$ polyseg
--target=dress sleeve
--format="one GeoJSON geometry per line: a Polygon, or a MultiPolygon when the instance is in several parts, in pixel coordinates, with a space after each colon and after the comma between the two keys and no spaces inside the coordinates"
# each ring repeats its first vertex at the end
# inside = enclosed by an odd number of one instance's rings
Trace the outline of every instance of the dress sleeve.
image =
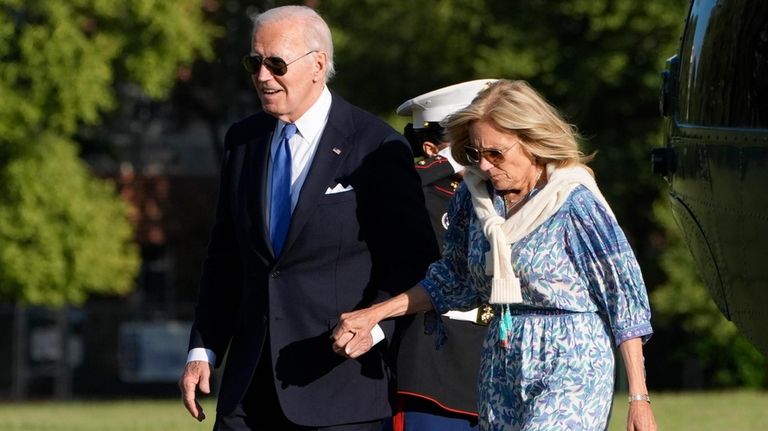
{"type": "Polygon", "coordinates": [[[574,190],[569,214],[572,221],[572,228],[566,239],[579,271],[584,275],[588,284],[589,294],[596,303],[601,314],[607,316],[616,346],[629,339],[642,337],[643,344],[649,339],[653,331],[650,323],[651,313],[646,288],[638,262],[630,245],[615,218],[589,190],[582,186],[574,190]]]}
{"type": "Polygon", "coordinates": [[[441,258],[430,265],[425,278],[420,284],[426,289],[431,299],[436,313],[442,314],[450,310],[467,310],[478,306],[478,295],[477,290],[470,277],[467,258],[469,249],[469,227],[473,209],[471,202],[471,196],[466,185],[462,184],[450,202],[448,208],[448,214],[449,226],[446,233],[441,258]]]}

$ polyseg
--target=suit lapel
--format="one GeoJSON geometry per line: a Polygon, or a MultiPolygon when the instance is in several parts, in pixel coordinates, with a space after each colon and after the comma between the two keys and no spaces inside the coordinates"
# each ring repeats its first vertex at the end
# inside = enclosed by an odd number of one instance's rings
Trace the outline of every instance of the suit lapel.
{"type": "Polygon", "coordinates": [[[249,235],[251,239],[250,243],[255,247],[256,251],[262,251],[266,254],[273,254],[269,237],[269,229],[266,221],[267,195],[267,179],[271,137],[274,131],[277,120],[273,117],[265,115],[265,121],[260,122],[249,131],[249,138],[242,181],[244,193],[243,200],[246,204],[249,219],[251,223],[249,235]]]}
{"type": "Polygon", "coordinates": [[[352,145],[349,138],[353,126],[348,116],[345,115],[343,101],[334,94],[328,121],[326,125],[311,164],[309,172],[301,189],[298,201],[293,213],[286,240],[284,244],[283,253],[288,251],[312,213],[318,202],[329,186],[335,185],[338,171],[344,160],[350,152],[352,145]]]}

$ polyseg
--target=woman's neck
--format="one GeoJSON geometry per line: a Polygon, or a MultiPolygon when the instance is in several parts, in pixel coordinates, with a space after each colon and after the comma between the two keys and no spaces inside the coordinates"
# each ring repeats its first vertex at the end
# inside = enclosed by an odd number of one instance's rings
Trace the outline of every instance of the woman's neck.
{"type": "Polygon", "coordinates": [[[535,190],[539,188],[539,184],[542,180],[542,174],[545,169],[541,166],[536,165],[534,168],[535,170],[530,177],[530,181],[523,187],[525,188],[499,191],[503,198],[507,207],[507,211],[510,212],[527,201],[535,190]]]}

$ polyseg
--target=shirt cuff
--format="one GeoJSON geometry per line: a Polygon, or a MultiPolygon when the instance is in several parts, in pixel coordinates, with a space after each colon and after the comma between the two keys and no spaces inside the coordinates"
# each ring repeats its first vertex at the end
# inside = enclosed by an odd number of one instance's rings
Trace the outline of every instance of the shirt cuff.
{"type": "Polygon", "coordinates": [[[385,335],[381,327],[377,324],[372,328],[371,333],[372,339],[373,341],[372,346],[374,346],[380,342],[385,339],[385,335]]]}
{"type": "Polygon", "coordinates": [[[637,338],[641,338],[642,344],[645,344],[650,338],[653,333],[653,330],[650,322],[642,322],[634,326],[621,330],[613,329],[616,347],[617,346],[630,339],[637,338]]]}
{"type": "Polygon", "coordinates": [[[454,171],[454,173],[458,173],[463,171],[465,167],[457,162],[451,155],[451,147],[449,146],[437,152],[438,154],[448,160],[454,171]]]}
{"type": "Polygon", "coordinates": [[[216,355],[212,350],[203,348],[192,348],[188,353],[187,359],[187,363],[194,361],[205,361],[211,364],[216,364],[216,355]]]}
{"type": "MultiPolygon", "coordinates": [[[[189,351],[186,362],[197,361],[205,361],[215,365],[216,359],[216,355],[212,350],[203,348],[194,348],[189,351]]],[[[373,343],[371,345],[375,345],[385,339],[385,335],[381,327],[378,324],[372,328],[371,333],[373,343]]]]}

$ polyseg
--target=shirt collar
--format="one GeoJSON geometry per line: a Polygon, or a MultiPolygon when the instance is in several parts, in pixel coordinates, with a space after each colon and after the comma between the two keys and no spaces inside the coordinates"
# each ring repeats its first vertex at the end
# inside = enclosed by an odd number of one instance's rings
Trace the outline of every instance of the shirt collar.
{"type": "MultiPolygon", "coordinates": [[[[298,132],[306,142],[314,142],[316,138],[322,131],[327,121],[332,101],[332,96],[327,86],[325,86],[318,99],[295,123],[298,132]]],[[[279,120],[279,126],[276,131],[278,135],[286,123],[279,120]]]]}

